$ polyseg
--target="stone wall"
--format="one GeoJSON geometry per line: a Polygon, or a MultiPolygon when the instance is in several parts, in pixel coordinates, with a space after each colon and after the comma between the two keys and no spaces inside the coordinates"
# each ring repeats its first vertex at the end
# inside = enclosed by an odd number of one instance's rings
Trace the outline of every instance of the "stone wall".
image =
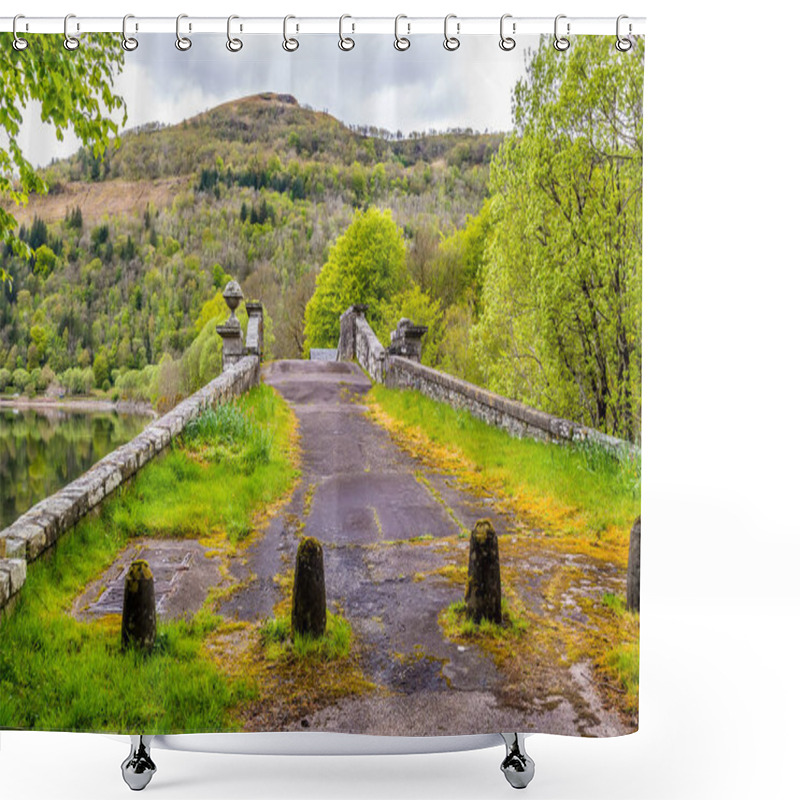
{"type": "Polygon", "coordinates": [[[349,308],[340,318],[340,337],[337,352],[337,360],[356,360],[375,383],[384,383],[385,375],[387,354],[384,348],[371,328],[365,318],[366,306],[362,305],[356,305],[349,308]]]}
{"type": "Polygon", "coordinates": [[[365,318],[365,306],[353,306],[340,317],[340,337],[337,360],[356,360],[375,382],[384,384],[391,388],[414,389],[435,400],[466,411],[489,424],[501,428],[517,438],[530,437],[552,442],[575,441],[590,441],[619,453],[629,452],[635,447],[627,442],[573,422],[538,410],[421,364],[410,358],[391,354],[383,348],[365,318]]]}
{"type": "Polygon", "coordinates": [[[165,448],[182,431],[189,421],[197,417],[206,408],[232,399],[260,382],[260,358],[248,354],[208,384],[149,425],[137,436],[96,463],[85,473],[59,491],[38,503],[0,533],[0,610],[9,605],[25,581],[26,563],[36,558],[51,546],[82,517],[165,448]]]}

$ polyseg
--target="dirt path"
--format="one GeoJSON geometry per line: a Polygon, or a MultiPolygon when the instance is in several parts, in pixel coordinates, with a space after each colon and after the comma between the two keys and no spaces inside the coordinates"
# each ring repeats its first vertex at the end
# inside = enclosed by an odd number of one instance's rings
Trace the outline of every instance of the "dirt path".
{"type": "MultiPolygon", "coordinates": [[[[515,681],[498,671],[493,658],[476,645],[459,645],[443,637],[437,615],[450,604],[463,598],[463,584],[453,581],[448,568],[467,565],[468,540],[464,535],[479,518],[490,516],[500,537],[500,552],[520,539],[516,523],[498,514],[488,498],[471,497],[449,476],[436,473],[399,449],[384,429],[371,420],[360,400],[372,385],[354,364],[284,361],[269,365],[264,380],[276,388],[291,405],[299,421],[302,455],[302,479],[289,503],[249,549],[236,577],[247,580],[245,587],[222,605],[219,611],[229,618],[256,620],[269,618],[282,593],[272,577],[292,569],[299,534],[313,535],[323,544],[328,604],[348,619],[359,644],[362,670],[380,690],[345,698],[303,719],[289,720],[287,728],[396,735],[456,734],[508,730],[544,731],[563,734],[610,735],[628,732],[629,726],[614,712],[604,709],[592,684],[589,665],[554,656],[527,666],[535,671],[535,681],[515,681]]],[[[530,577],[521,589],[525,602],[545,609],[552,602],[538,593],[555,557],[527,553],[522,575],[530,577]]],[[[585,581],[587,594],[616,588],[614,574],[585,581]]],[[[558,603],[559,614],[580,613],[577,604],[558,603]]],[[[566,556],[579,566],[579,557],[566,556]]]]}

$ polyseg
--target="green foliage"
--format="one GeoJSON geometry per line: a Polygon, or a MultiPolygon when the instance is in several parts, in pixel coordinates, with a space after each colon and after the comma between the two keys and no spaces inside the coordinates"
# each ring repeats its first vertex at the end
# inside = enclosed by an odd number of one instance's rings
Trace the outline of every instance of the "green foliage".
{"type": "Polygon", "coordinates": [[[371,208],[366,211],[356,213],[352,223],[331,249],[328,259],[317,278],[316,289],[305,310],[305,352],[312,347],[335,347],[339,337],[339,316],[351,305],[362,302],[371,306],[367,318],[376,319],[380,302],[395,294],[406,282],[405,259],[405,247],[401,230],[397,227],[389,210],[381,211],[371,208]]]}
{"type": "Polygon", "coordinates": [[[95,356],[93,364],[93,374],[95,386],[100,387],[110,378],[110,373],[107,355],[104,350],[100,350],[95,356]]]}
{"type": "Polygon", "coordinates": [[[514,98],[516,133],[507,139],[492,164],[491,234],[487,246],[483,280],[482,313],[472,338],[485,380],[490,388],[538,407],[632,440],[639,438],[641,391],[641,238],[643,41],[639,39],[631,53],[618,53],[613,37],[579,37],[565,53],[556,52],[547,36],[530,58],[525,77],[516,86],[514,98]]]}
{"type": "MultiPolygon", "coordinates": [[[[111,116],[115,110],[124,109],[124,101],[112,91],[115,75],[122,66],[124,55],[112,34],[82,36],[81,48],[67,53],[60,38],[50,35],[30,35],[28,49],[20,52],[12,48],[10,34],[3,34],[0,49],[0,130],[3,134],[0,149],[0,198],[10,200],[18,206],[25,204],[31,193],[44,193],[47,188],[45,181],[24,156],[19,139],[24,110],[31,104],[40,104],[40,119],[52,125],[59,140],[63,140],[66,131],[71,129],[85,146],[90,147],[95,158],[100,158],[119,128],[111,116]]],[[[20,256],[27,254],[24,245],[15,235],[16,222],[12,214],[0,205],[0,240],[20,256]]],[[[7,272],[0,266],[0,283],[7,278],[7,272]]]]}
{"type": "Polygon", "coordinates": [[[4,367],[0,369],[0,392],[3,392],[8,385],[12,383],[12,375],[11,371],[4,367]]]}

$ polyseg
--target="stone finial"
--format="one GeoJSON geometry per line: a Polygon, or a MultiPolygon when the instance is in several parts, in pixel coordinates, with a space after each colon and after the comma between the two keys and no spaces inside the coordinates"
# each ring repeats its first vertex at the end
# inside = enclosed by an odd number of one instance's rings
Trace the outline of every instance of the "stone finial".
{"type": "Polygon", "coordinates": [[[467,617],[477,624],[484,619],[497,624],[502,623],[501,586],[498,539],[490,520],[482,519],[477,522],[471,534],[467,585],[465,598],[467,617]]]}
{"type": "Polygon", "coordinates": [[[123,650],[133,647],[146,652],[152,650],[156,637],[156,613],[154,579],[153,574],[147,562],[143,560],[137,560],[132,563],[125,580],[123,603],[121,637],[123,650]]]}
{"type": "Polygon", "coordinates": [[[428,330],[427,326],[414,325],[408,318],[403,318],[398,322],[396,330],[391,333],[391,339],[388,351],[389,355],[398,355],[417,362],[421,361],[422,338],[428,330]]]}
{"type": "Polygon", "coordinates": [[[319,542],[314,537],[304,537],[298,547],[292,597],[292,611],[291,620],[292,636],[301,635],[308,635],[314,638],[318,638],[324,635],[327,621],[325,579],[324,574],[323,551],[319,542]]]}
{"type": "Polygon", "coordinates": [[[225,324],[240,326],[235,314],[236,310],[243,298],[243,294],[240,286],[236,280],[230,280],[224,289],[222,295],[227,305],[231,312],[231,315],[225,324]]]}

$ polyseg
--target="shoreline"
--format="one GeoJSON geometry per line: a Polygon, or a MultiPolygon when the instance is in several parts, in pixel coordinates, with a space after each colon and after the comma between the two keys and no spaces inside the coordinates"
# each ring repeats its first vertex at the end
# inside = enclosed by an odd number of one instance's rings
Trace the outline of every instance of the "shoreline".
{"type": "Polygon", "coordinates": [[[80,411],[89,412],[106,411],[127,414],[147,415],[154,419],[158,418],[158,414],[149,403],[141,401],[115,401],[89,398],[61,399],[37,397],[32,398],[20,397],[13,398],[0,398],[0,408],[43,410],[50,410],[57,409],[69,411],[80,411]]]}

